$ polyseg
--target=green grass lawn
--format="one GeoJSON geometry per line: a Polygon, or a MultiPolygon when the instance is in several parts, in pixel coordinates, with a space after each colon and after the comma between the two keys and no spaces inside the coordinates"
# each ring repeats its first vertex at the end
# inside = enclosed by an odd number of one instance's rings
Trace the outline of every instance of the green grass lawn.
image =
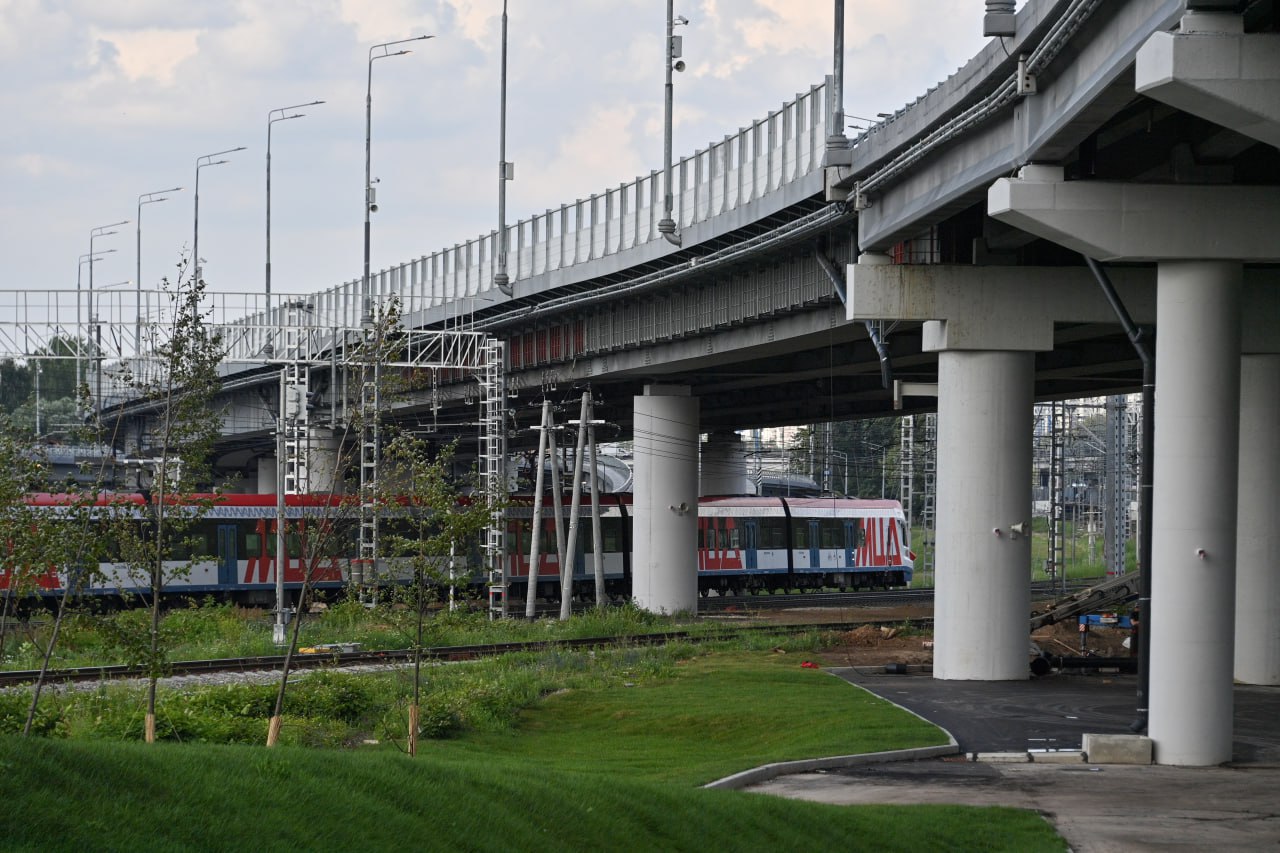
{"type": "Polygon", "coordinates": [[[4,803],[0,849],[15,850],[724,850],[1060,850],[1066,848],[1043,819],[1026,811],[956,807],[834,807],[696,787],[702,782],[769,761],[941,743],[941,731],[826,673],[799,667],[804,656],[756,652],[723,653],[686,660],[669,677],[591,685],[554,694],[522,713],[513,729],[468,730],[455,739],[425,742],[415,760],[387,747],[348,751],[168,743],[153,745],[84,740],[0,737],[0,795],[4,803]]]}
{"type": "Polygon", "coordinates": [[[944,744],[948,741],[939,729],[820,670],[801,668],[802,656],[755,652],[714,654],[681,662],[673,678],[636,684],[569,691],[552,696],[522,714],[518,730],[471,733],[460,739],[429,742],[425,748],[442,760],[506,758],[547,769],[696,785],[769,762],[944,744]]]}

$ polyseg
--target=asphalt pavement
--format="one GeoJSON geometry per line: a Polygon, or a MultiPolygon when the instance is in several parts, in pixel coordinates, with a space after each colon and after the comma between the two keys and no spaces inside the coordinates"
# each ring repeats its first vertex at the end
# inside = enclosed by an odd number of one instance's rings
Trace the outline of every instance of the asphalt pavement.
{"type": "Polygon", "coordinates": [[[748,788],[753,791],[829,803],[942,803],[1009,806],[1036,810],[1048,818],[1074,851],[1280,850],[1280,687],[1236,686],[1233,762],[1210,768],[1087,764],[1072,755],[1086,733],[1127,734],[1136,714],[1136,676],[1115,674],[1053,675],[1016,682],[970,682],[936,681],[926,674],[886,674],[883,667],[832,668],[832,673],[903,707],[947,730],[959,744],[958,755],[915,761],[899,761],[783,776],[748,788]],[[974,754],[997,754],[993,761],[968,760],[974,754]]]}

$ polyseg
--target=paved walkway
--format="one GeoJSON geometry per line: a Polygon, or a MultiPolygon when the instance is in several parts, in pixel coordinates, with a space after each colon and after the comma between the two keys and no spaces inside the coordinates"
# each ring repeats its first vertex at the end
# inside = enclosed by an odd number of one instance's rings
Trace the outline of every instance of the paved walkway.
{"type": "MultiPolygon", "coordinates": [[[[1032,763],[984,763],[956,757],[874,765],[781,777],[748,790],[829,803],[945,803],[1033,808],[1050,820],[1074,851],[1280,850],[1280,688],[1239,687],[1235,690],[1235,744],[1232,764],[1211,768],[1032,763]]],[[[950,731],[965,753],[1079,750],[1083,733],[1126,733],[1134,714],[1135,677],[1114,675],[1054,676],[1022,682],[942,682],[923,675],[885,675],[882,668],[833,668],[834,673],[914,712],[950,731]]]]}

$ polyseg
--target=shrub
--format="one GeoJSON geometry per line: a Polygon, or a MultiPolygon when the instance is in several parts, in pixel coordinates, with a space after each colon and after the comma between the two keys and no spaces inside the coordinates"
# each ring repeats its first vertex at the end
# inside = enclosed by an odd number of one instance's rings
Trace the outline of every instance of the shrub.
{"type": "MultiPolygon", "coordinates": [[[[10,691],[0,692],[0,733],[9,734],[17,734],[23,730],[32,698],[24,691],[10,691]]],[[[32,733],[45,736],[66,736],[64,713],[55,696],[46,696],[39,705],[32,726],[32,733]]]]}

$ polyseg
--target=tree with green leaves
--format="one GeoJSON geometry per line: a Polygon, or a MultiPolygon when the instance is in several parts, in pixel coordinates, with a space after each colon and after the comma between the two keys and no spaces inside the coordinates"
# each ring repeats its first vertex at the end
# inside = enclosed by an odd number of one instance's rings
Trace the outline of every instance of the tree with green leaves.
{"type": "MultiPolygon", "coordinates": [[[[38,449],[18,431],[0,423],[0,545],[4,546],[2,575],[5,581],[4,616],[6,622],[21,598],[43,594],[41,590],[58,591],[52,626],[41,648],[41,668],[34,685],[22,734],[30,735],[47,675],[65,620],[78,593],[102,581],[101,564],[107,555],[102,526],[108,516],[119,511],[119,505],[104,494],[105,468],[101,465],[88,479],[88,484],[71,484],[65,493],[46,496],[40,506],[28,500],[32,491],[47,481],[47,471],[38,449]]],[[[96,439],[87,428],[79,439],[96,439]]],[[[6,633],[0,625],[0,636],[6,633]]]]}
{"type": "MultiPolygon", "coordinates": [[[[421,670],[425,619],[428,608],[446,588],[451,596],[459,574],[458,555],[472,551],[467,543],[474,543],[490,521],[490,508],[483,499],[463,501],[463,490],[481,496],[474,474],[471,483],[459,483],[451,474],[457,446],[456,440],[433,453],[429,441],[408,431],[395,431],[385,446],[383,459],[387,483],[394,484],[392,489],[379,496],[390,522],[380,542],[391,563],[401,574],[407,569],[412,579],[402,593],[415,614],[413,650],[413,683],[408,726],[408,754],[416,756],[422,681],[421,670]]],[[[463,564],[464,581],[478,566],[463,564]]]]}
{"type": "Polygon", "coordinates": [[[3,587],[4,598],[0,611],[0,660],[3,660],[10,622],[17,601],[32,592],[44,570],[44,554],[37,536],[33,535],[43,522],[38,511],[27,502],[27,495],[44,479],[45,473],[41,459],[29,443],[22,440],[7,415],[0,414],[0,558],[0,583],[3,587]]]}
{"type": "Polygon", "coordinates": [[[157,680],[167,672],[168,664],[160,617],[164,586],[172,580],[189,575],[196,561],[207,559],[212,547],[198,535],[199,523],[216,497],[210,493],[211,476],[210,455],[221,428],[221,417],[210,409],[220,389],[218,367],[226,353],[220,333],[211,327],[202,301],[207,284],[189,272],[189,262],[185,258],[179,262],[175,284],[164,278],[162,288],[171,301],[172,323],[165,338],[136,373],[126,368],[119,378],[141,404],[149,407],[151,457],[142,461],[138,480],[144,499],[133,518],[116,515],[111,536],[133,584],[148,591],[150,618],[147,634],[129,649],[131,656],[147,670],[148,678],[145,741],[154,742],[157,680]]]}
{"type": "MultiPolygon", "coordinates": [[[[301,572],[302,585],[299,591],[267,734],[266,746],[273,747],[278,743],[282,725],[290,674],[308,604],[316,582],[329,572],[339,559],[350,555],[361,518],[363,495],[344,495],[340,497],[335,495],[310,508],[306,518],[297,520],[291,525],[283,518],[276,519],[278,528],[293,545],[301,572]]],[[[378,398],[386,403],[399,387],[401,377],[384,375],[376,366],[396,359],[400,327],[399,305],[395,298],[379,309],[364,337],[349,353],[350,362],[360,366],[361,375],[358,387],[364,386],[367,378],[378,387],[378,398]]],[[[338,458],[333,461],[335,473],[348,471],[360,462],[355,456],[370,427],[376,430],[378,413],[357,410],[343,421],[335,437],[338,458]]],[[[290,548],[278,549],[276,572],[285,572],[290,548]]],[[[276,427],[282,436],[287,427],[285,411],[279,411],[276,427]]],[[[349,593],[358,598],[364,591],[353,583],[349,593]]],[[[282,453],[284,444],[277,442],[277,451],[282,453]]],[[[335,492],[348,491],[336,484],[335,492]]],[[[370,578],[376,589],[377,578],[370,578]]],[[[303,460],[309,468],[310,460],[303,460]]]]}

